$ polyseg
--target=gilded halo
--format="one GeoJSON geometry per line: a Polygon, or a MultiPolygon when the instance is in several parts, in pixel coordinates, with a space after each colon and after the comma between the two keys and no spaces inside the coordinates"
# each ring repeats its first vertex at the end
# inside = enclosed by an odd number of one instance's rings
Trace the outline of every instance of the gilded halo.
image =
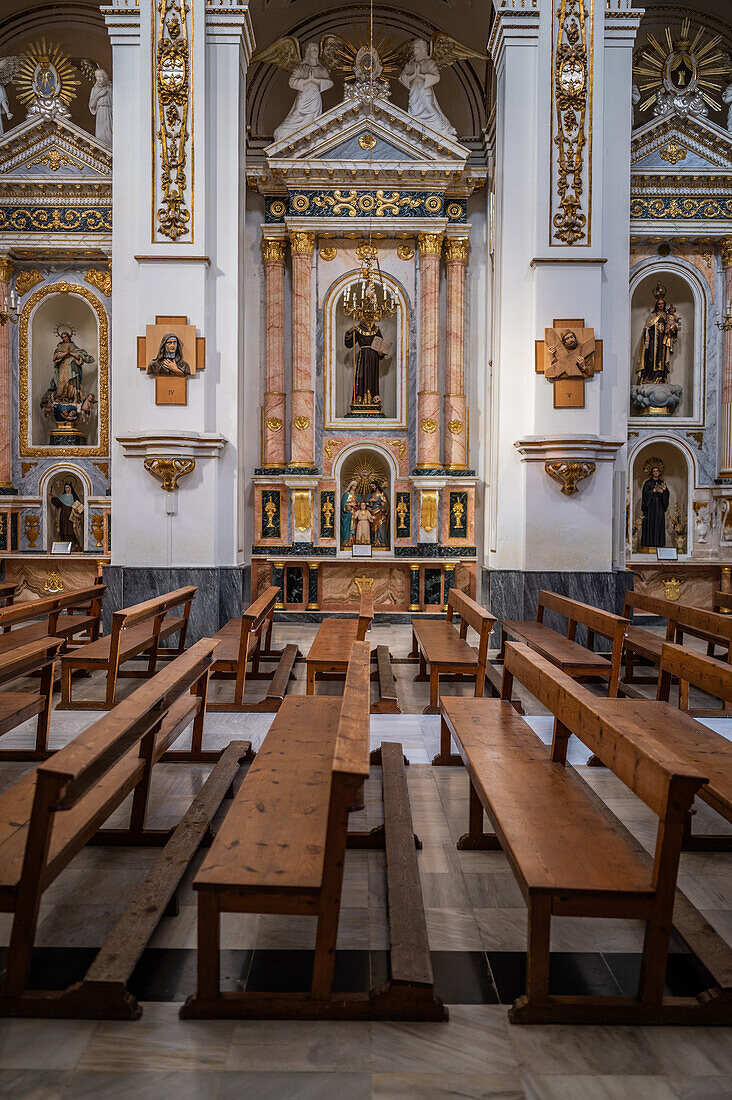
{"type": "Polygon", "coordinates": [[[57,43],[46,44],[45,37],[41,42],[31,43],[22,58],[14,82],[19,99],[26,105],[30,105],[40,98],[52,96],[60,100],[67,108],[76,96],[76,90],[80,83],[76,70],[57,43]]]}

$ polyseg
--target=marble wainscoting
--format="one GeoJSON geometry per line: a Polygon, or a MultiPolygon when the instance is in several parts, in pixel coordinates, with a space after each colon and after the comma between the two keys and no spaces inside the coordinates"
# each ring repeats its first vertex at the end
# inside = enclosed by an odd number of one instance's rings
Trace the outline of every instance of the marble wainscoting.
{"type": "MultiPolygon", "coordinates": [[[[625,592],[633,587],[633,574],[625,570],[615,570],[611,572],[582,572],[542,571],[535,572],[488,570],[485,575],[484,600],[491,613],[499,619],[535,619],[539,594],[542,589],[552,591],[578,601],[599,607],[617,614],[622,614],[625,592]]],[[[546,619],[547,625],[566,630],[566,621],[547,614],[546,619]]]]}
{"type": "Polygon", "coordinates": [[[251,567],[163,568],[104,566],[104,583],[109,586],[104,605],[103,626],[105,632],[110,630],[113,611],[188,585],[196,585],[198,590],[192,606],[187,641],[188,646],[199,638],[213,635],[227,620],[241,615],[242,607],[250,603],[251,567]]]}

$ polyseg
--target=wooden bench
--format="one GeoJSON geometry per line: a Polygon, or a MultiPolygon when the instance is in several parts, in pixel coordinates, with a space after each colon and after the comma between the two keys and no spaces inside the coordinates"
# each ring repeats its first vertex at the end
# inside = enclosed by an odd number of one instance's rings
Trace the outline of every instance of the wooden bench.
{"type": "Polygon", "coordinates": [[[627,591],[625,597],[623,614],[629,621],[624,640],[624,649],[625,683],[655,683],[656,677],[638,677],[635,671],[635,659],[639,658],[658,666],[664,641],[673,640],[678,603],[632,591],[627,591]],[[648,615],[665,621],[664,633],[660,634],[635,625],[633,621],[639,611],[648,615]]]}
{"type": "Polygon", "coordinates": [[[399,706],[395,679],[389,646],[383,645],[376,646],[375,658],[377,666],[376,674],[378,682],[378,700],[371,705],[371,714],[401,714],[403,709],[399,706]]]}
{"type": "Polygon", "coordinates": [[[707,992],[698,998],[664,998],[664,984],[685,815],[706,779],[705,773],[656,741],[640,726],[620,728],[609,716],[618,709],[632,707],[634,702],[600,699],[527,646],[508,643],[504,656],[504,700],[442,699],[443,718],[458,745],[470,779],[469,830],[459,843],[460,849],[501,848],[508,859],[528,907],[526,994],[515,1001],[508,1018],[515,1023],[675,1023],[732,1022],[732,1005],[726,995],[717,1001],[707,992]],[[550,928],[553,915],[644,920],[646,929],[638,996],[557,995],[550,992],[550,928]],[[566,761],[567,742],[576,733],[660,819],[653,861],[566,761]],[[508,702],[515,676],[556,718],[551,754],[508,702]],[[484,810],[495,828],[494,834],[483,833],[484,810]]]}
{"type": "Polygon", "coordinates": [[[462,592],[454,588],[449,591],[446,619],[412,619],[413,648],[410,655],[419,657],[420,669],[414,681],[430,683],[430,704],[424,709],[424,714],[439,714],[439,680],[450,675],[455,680],[475,681],[475,697],[481,697],[484,691],[489,641],[496,619],[480,605],[462,592]],[[469,625],[477,632],[479,641],[477,650],[466,641],[469,625]],[[453,619],[456,613],[461,619],[459,631],[453,619]]]}
{"type": "Polygon", "coordinates": [[[4,690],[0,692],[0,737],[33,717],[37,716],[35,750],[5,749],[0,750],[0,760],[42,760],[49,755],[48,745],[55,662],[63,642],[58,638],[46,636],[5,653],[0,653],[0,685],[4,686],[22,677],[40,675],[40,684],[37,690],[4,690]]]}
{"type": "Polygon", "coordinates": [[[577,679],[604,677],[608,682],[607,695],[613,697],[617,696],[624,637],[629,624],[627,619],[594,607],[542,589],[539,594],[536,621],[505,621],[501,624],[503,635],[501,657],[505,649],[506,636],[524,642],[570,676],[577,679]],[[568,622],[566,637],[543,623],[545,611],[549,611],[566,618],[568,622]],[[594,651],[595,634],[611,640],[610,660],[594,651]],[[586,646],[576,642],[577,625],[583,625],[587,630],[586,646]]]}
{"type": "Polygon", "coordinates": [[[95,584],[84,588],[71,590],[38,600],[25,601],[0,610],[0,653],[7,652],[19,645],[51,635],[63,639],[62,652],[68,652],[72,642],[77,646],[96,640],[99,634],[103,598],[107,590],[104,584],[95,584]]]}
{"type": "Polygon", "coordinates": [[[12,605],[17,594],[18,585],[14,583],[0,583],[0,606],[4,607],[12,605]]]}
{"type": "Polygon", "coordinates": [[[713,595],[713,610],[718,613],[725,614],[732,612],[732,592],[723,592],[717,589],[713,595]]]}
{"type": "Polygon", "coordinates": [[[214,667],[214,678],[235,678],[235,684],[233,701],[208,702],[209,711],[245,712],[252,711],[276,712],[284,697],[299,649],[295,644],[286,646],[280,654],[274,654],[270,647],[274,611],[280,589],[276,586],[269,586],[244,612],[241,617],[231,619],[213,636],[219,640],[214,667]],[[262,678],[259,667],[262,659],[269,660],[276,657],[279,663],[271,679],[265,698],[257,703],[244,704],[248,661],[252,666],[250,679],[262,678]]]}
{"type": "Polygon", "coordinates": [[[361,802],[363,785],[369,774],[370,651],[367,642],[353,642],[342,697],[288,696],[280,709],[193,883],[198,895],[198,990],[181,1009],[181,1018],[446,1019],[446,1011],[433,992],[433,982],[401,745],[386,742],[382,747],[384,815],[383,838],[387,863],[388,907],[391,943],[390,980],[385,986],[362,993],[333,993],[336,944],[350,811],[361,802]],[[318,916],[312,982],[310,992],[222,992],[220,986],[220,921],[222,912],[312,915],[318,916]]]}
{"type": "Polygon", "coordinates": [[[352,643],[364,640],[373,620],[373,599],[371,590],[364,589],[361,594],[358,619],[327,618],[321,623],[306,658],[307,694],[314,695],[316,679],[325,678],[345,680],[352,643]]]}
{"type": "Polygon", "coordinates": [[[732,649],[732,617],[718,612],[683,604],[677,604],[674,640],[682,645],[685,635],[699,638],[707,642],[707,655],[714,656],[715,647],[720,647],[723,652],[719,655],[722,660],[729,661],[732,649]]]}
{"type": "Polygon", "coordinates": [[[148,681],[55,754],[0,794],[0,910],[14,915],[4,975],[0,989],[0,1015],[13,1016],[95,1015],[104,990],[98,990],[97,1002],[77,1004],[75,987],[63,992],[28,990],[27,985],[42,894],[90,840],[129,845],[166,842],[171,831],[146,829],[145,823],[152,769],[195,716],[204,712],[205,688],[216,643],[204,638],[148,681]],[[128,828],[101,830],[101,826],[132,793],[128,828]]]}
{"type": "Polygon", "coordinates": [[[99,638],[80,650],[62,657],[61,700],[57,709],[85,709],[94,710],[109,709],[115,705],[118,679],[126,673],[120,673],[121,665],[141,655],[148,656],[147,673],[133,672],[132,676],[154,675],[159,654],[160,643],[178,634],[178,646],[167,653],[178,655],[183,652],[192,601],[197,591],[196,587],[188,586],[147,601],[114,612],[110,634],[99,638]],[[72,673],[78,669],[107,671],[105,700],[72,701],[72,673]],[[168,614],[177,609],[183,609],[180,615],[168,614]]]}

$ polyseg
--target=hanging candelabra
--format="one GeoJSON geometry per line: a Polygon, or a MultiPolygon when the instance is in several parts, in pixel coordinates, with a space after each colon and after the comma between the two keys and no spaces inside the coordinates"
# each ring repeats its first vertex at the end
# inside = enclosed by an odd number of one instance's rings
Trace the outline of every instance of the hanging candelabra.
{"type": "Polygon", "coordinates": [[[356,253],[361,261],[361,269],[357,279],[346,287],[343,293],[342,306],[347,317],[352,318],[357,324],[370,326],[376,324],[384,316],[393,316],[397,310],[397,302],[383,279],[378,261],[377,250],[372,244],[359,246],[356,253]]]}
{"type": "Polygon", "coordinates": [[[9,297],[4,294],[0,307],[0,325],[5,326],[9,321],[12,323],[17,323],[19,315],[18,306],[18,300],[14,288],[10,293],[9,297]]]}

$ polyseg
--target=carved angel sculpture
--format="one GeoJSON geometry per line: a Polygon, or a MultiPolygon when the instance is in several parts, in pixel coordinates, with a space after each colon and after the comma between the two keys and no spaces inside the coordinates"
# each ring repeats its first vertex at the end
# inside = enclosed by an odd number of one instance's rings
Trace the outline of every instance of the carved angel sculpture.
{"type": "Polygon", "coordinates": [[[4,135],[3,120],[3,113],[8,121],[13,117],[12,113],[9,108],[9,102],[7,94],[6,87],[14,79],[21,60],[20,56],[7,56],[0,59],[0,136],[4,135]]]}
{"type": "Polygon", "coordinates": [[[97,140],[111,148],[112,144],[112,124],[113,110],[112,81],[107,73],[94,59],[86,58],[73,58],[72,63],[92,84],[88,106],[91,114],[95,117],[95,136],[97,140]]]}
{"type": "Polygon", "coordinates": [[[398,60],[405,65],[398,79],[409,91],[408,113],[417,121],[435,131],[453,139],[458,134],[438,105],[433,88],[440,81],[440,70],[451,65],[459,59],[474,58],[485,59],[483,55],[463,45],[446,34],[435,33],[429,44],[423,39],[417,38],[407,44],[399,51],[398,60]]]}
{"type": "Polygon", "coordinates": [[[269,62],[290,73],[289,86],[298,93],[294,103],[287,116],[274,132],[274,140],[279,141],[310,123],[322,113],[322,93],[333,86],[330,70],[336,67],[338,57],[344,41],[339,35],[328,35],[322,37],[319,43],[308,43],[302,56],[299,40],[291,35],[279,39],[253,59],[254,61],[269,62]]]}

